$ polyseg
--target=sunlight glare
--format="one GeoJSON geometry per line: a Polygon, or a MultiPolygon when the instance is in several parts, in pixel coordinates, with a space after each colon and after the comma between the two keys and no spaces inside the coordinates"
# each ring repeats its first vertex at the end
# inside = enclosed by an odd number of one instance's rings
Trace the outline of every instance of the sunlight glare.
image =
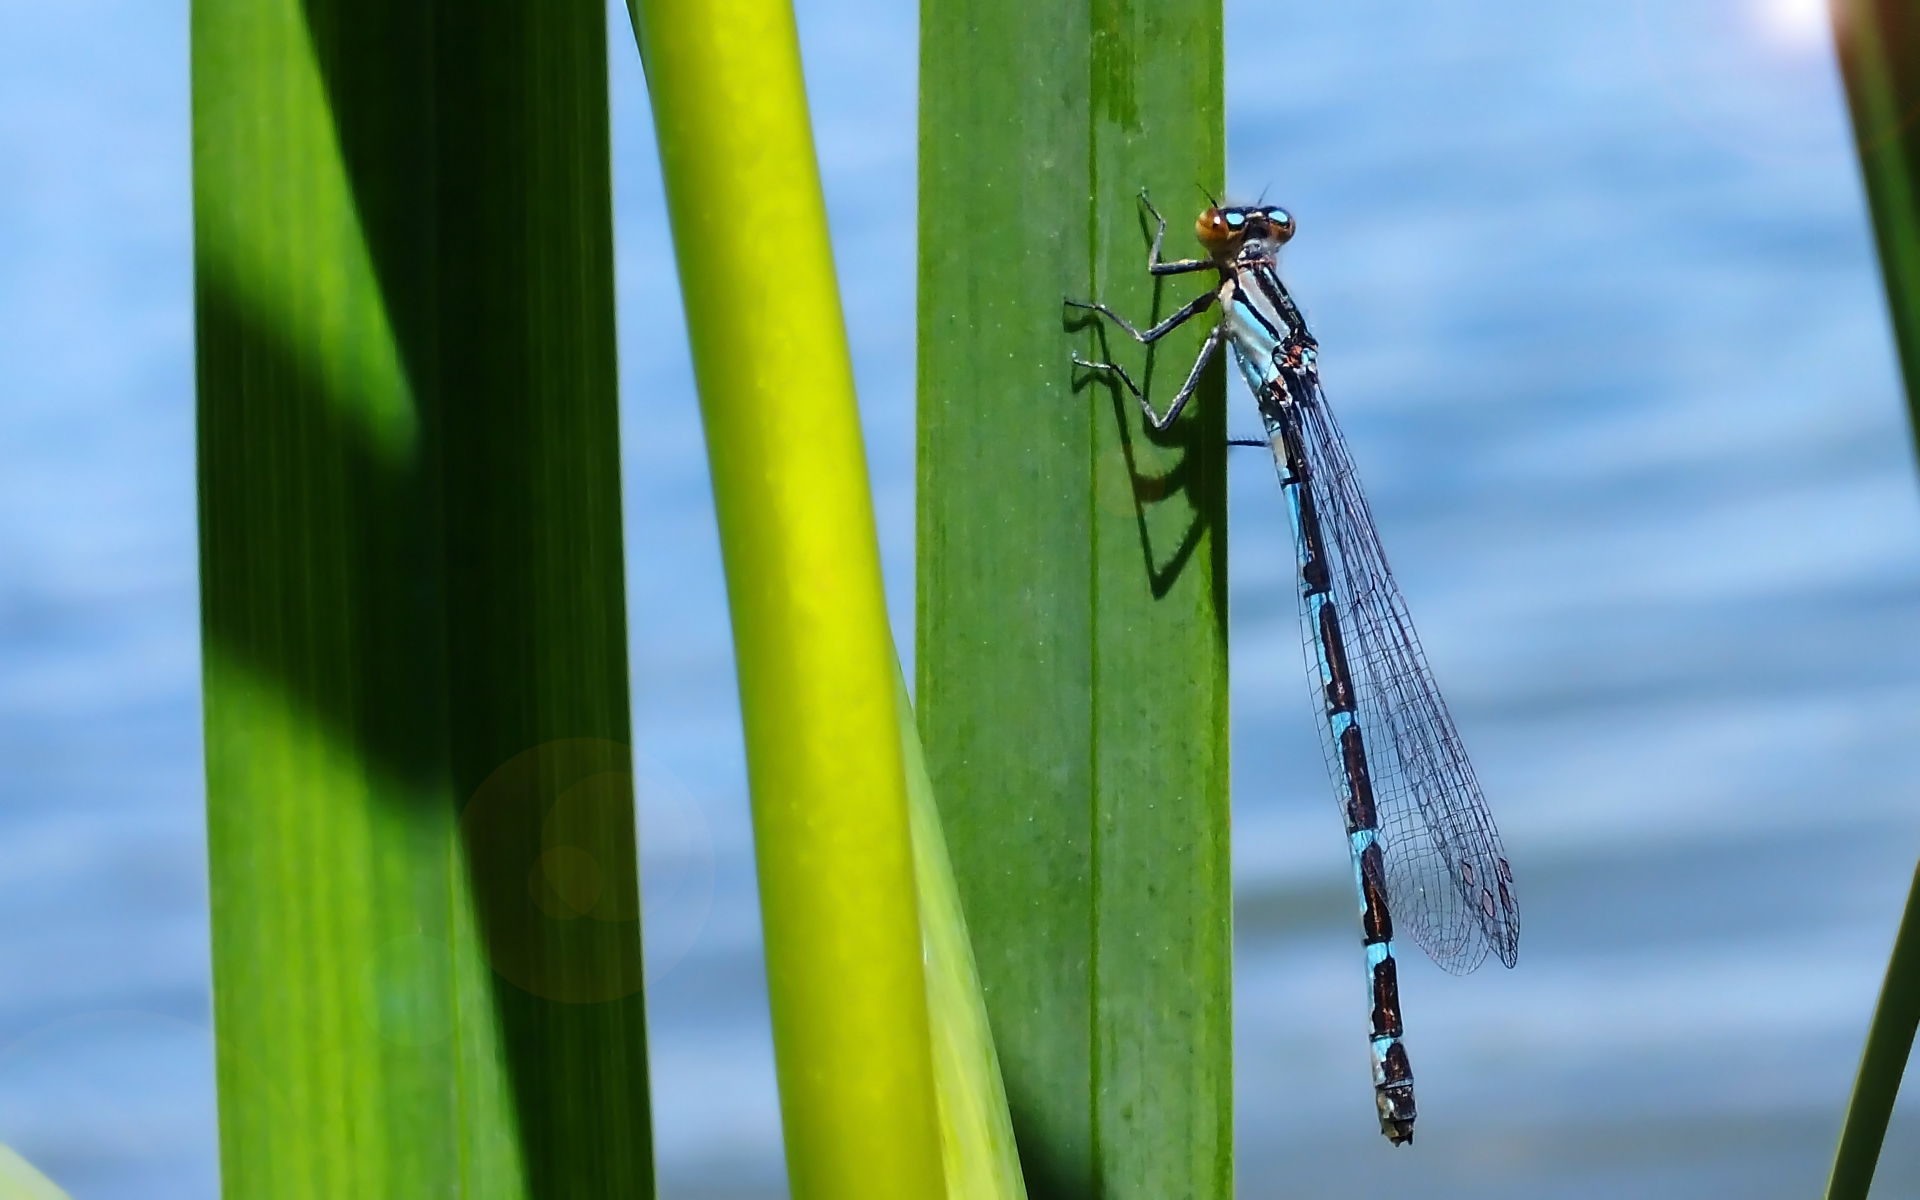
{"type": "Polygon", "coordinates": [[[1760,31],[1767,40],[1780,49],[1803,52],[1818,49],[1828,38],[1826,0],[1754,0],[1756,16],[1760,31]]]}

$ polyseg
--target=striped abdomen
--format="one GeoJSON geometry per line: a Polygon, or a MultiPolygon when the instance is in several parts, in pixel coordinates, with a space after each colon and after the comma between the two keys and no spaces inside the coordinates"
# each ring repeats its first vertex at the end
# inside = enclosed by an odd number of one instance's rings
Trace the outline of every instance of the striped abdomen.
{"type": "Polygon", "coordinates": [[[1373,1075],[1381,1130],[1395,1145],[1410,1141],[1416,1116],[1411,1068],[1401,1039],[1403,1031],[1383,854],[1366,745],[1356,717],[1355,689],[1342,630],[1342,616],[1334,600],[1323,536],[1311,489],[1310,470],[1301,446],[1297,415],[1276,384],[1269,384],[1272,393],[1262,405],[1276,457],[1284,466],[1283,486],[1294,528],[1307,630],[1317,668],[1339,776],[1343,784],[1343,811],[1359,895],[1363,940],[1367,958],[1373,1075]]]}

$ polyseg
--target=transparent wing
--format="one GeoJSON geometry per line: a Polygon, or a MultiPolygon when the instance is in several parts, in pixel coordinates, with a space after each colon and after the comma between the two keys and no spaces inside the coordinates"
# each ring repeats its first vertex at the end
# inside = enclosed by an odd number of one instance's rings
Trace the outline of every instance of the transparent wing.
{"type": "MultiPolygon", "coordinates": [[[[1441,968],[1460,975],[1476,969],[1490,950],[1509,967],[1517,960],[1519,914],[1507,855],[1383,552],[1343,437],[1325,403],[1314,367],[1284,372],[1292,403],[1261,405],[1277,447],[1284,432],[1307,466],[1307,483],[1320,518],[1333,599],[1342,621],[1359,722],[1368,754],[1384,857],[1389,907],[1398,933],[1409,933],[1441,968]]],[[[1321,723],[1323,748],[1338,791],[1343,785],[1339,757],[1328,725],[1321,723]]],[[[1313,671],[1312,628],[1307,628],[1310,675],[1313,671]]]]}

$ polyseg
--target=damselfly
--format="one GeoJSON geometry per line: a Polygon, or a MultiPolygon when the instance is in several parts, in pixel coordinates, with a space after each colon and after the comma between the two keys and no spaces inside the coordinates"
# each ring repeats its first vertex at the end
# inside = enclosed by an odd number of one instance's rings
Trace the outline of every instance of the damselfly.
{"type": "Polygon", "coordinates": [[[1100,314],[1146,345],[1218,304],[1223,315],[1162,416],[1121,365],[1074,358],[1076,364],[1117,377],[1139,401],[1153,430],[1164,431],[1178,417],[1222,342],[1228,342],[1262,415],[1291,517],[1300,578],[1299,597],[1309,675],[1324,709],[1323,748],[1344,817],[1357,887],[1368,970],[1373,1076],[1381,1130],[1395,1145],[1410,1141],[1416,1114],[1412,1073],[1404,1046],[1394,950],[1395,919],[1444,970],[1462,974],[1477,968],[1490,950],[1509,967],[1517,958],[1518,908],[1505,851],[1382,550],[1347,448],[1322,394],[1315,343],[1277,272],[1276,255],[1296,230],[1289,213],[1272,206],[1209,206],[1195,227],[1207,257],[1161,262],[1166,223],[1142,192],[1141,200],[1158,224],[1147,265],[1152,276],[1216,271],[1218,285],[1143,332],[1102,303],[1067,302],[1100,314]]]}

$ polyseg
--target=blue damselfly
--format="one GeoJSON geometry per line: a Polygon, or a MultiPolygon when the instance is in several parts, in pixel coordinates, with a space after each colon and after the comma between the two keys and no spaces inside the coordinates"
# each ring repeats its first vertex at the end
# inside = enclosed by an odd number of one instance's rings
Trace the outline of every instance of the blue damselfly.
{"type": "Polygon", "coordinates": [[[1321,738],[1349,838],[1368,968],[1373,1074],[1381,1130],[1395,1145],[1411,1141],[1415,1115],[1412,1073],[1404,1046],[1394,949],[1396,919],[1443,970],[1462,974],[1477,968],[1490,950],[1508,967],[1517,961],[1518,909],[1505,851],[1381,547],[1347,448],[1320,389],[1316,344],[1277,272],[1276,255],[1296,229],[1289,213],[1272,206],[1210,206],[1195,225],[1207,257],[1169,262],[1160,259],[1167,224],[1142,192],[1141,200],[1158,224],[1147,265],[1154,277],[1214,271],[1219,284],[1143,332],[1102,303],[1067,302],[1098,313],[1147,345],[1218,304],[1223,313],[1163,416],[1120,365],[1072,356],[1076,365],[1115,376],[1137,397],[1153,430],[1165,431],[1179,415],[1222,342],[1228,342],[1261,413],[1290,513],[1298,564],[1300,607],[1309,676],[1326,716],[1321,738]]]}

